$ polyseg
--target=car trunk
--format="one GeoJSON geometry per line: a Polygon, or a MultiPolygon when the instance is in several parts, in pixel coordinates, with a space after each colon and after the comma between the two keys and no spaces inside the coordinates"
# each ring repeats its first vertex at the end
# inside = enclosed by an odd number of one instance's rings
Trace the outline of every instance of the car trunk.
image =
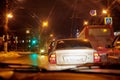
{"type": "Polygon", "coordinates": [[[69,49],[66,50],[56,50],[56,61],[58,65],[72,64],[80,64],[89,63],[93,63],[94,61],[94,55],[93,57],[94,50],[90,49],[83,49],[85,50],[81,49],[83,50],[77,49],[70,50],[72,49],[69,50],[69,49]]]}

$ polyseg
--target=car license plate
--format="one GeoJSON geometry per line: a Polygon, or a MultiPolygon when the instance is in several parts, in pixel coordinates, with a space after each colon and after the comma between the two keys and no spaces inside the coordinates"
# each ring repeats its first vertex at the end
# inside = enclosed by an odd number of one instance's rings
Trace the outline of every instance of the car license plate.
{"type": "Polygon", "coordinates": [[[82,63],[86,62],[87,56],[83,55],[77,55],[75,56],[64,56],[63,58],[64,62],[73,63],[73,64],[76,63],[74,64],[78,63],[82,63]]]}

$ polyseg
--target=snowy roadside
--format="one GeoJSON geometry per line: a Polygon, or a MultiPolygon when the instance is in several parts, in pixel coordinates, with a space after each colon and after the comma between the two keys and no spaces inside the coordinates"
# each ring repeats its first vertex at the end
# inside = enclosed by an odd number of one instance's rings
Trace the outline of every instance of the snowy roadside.
{"type": "Polygon", "coordinates": [[[3,52],[0,52],[0,60],[6,58],[15,58],[21,56],[16,52],[13,51],[9,52],[5,52],[7,53],[3,52]]]}

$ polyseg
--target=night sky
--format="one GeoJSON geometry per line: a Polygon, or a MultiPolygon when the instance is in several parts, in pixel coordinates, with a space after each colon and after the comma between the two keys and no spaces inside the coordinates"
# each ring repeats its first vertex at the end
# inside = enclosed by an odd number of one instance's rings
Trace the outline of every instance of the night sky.
{"type": "MultiPolygon", "coordinates": [[[[30,28],[35,31],[40,29],[41,31],[41,22],[45,20],[48,20],[49,24],[49,28],[45,29],[48,33],[53,33],[57,36],[59,36],[70,37],[71,33],[74,35],[77,29],[81,31],[83,28],[83,21],[86,20],[90,21],[94,18],[92,17],[91,17],[89,13],[91,9],[97,10],[97,14],[100,15],[102,10],[102,9],[107,7],[107,2],[108,0],[10,0],[9,3],[10,10],[13,12],[14,18],[9,20],[9,29],[18,33],[18,34],[22,34],[26,29],[26,28],[30,28]]],[[[120,22],[119,24],[120,18],[120,2],[119,0],[117,1],[113,4],[111,3],[113,2],[113,0],[109,0],[110,6],[112,4],[111,13],[111,17],[112,15],[114,21],[113,24],[114,30],[120,30],[120,22]]],[[[4,11],[4,3],[1,3],[4,0],[0,0],[0,5],[1,4],[0,8],[0,12],[4,11]]],[[[0,13],[1,15],[2,16],[4,14],[0,13]]],[[[1,25],[0,27],[2,30],[2,26],[1,25]]],[[[0,19],[1,19],[0,21],[2,21],[2,17],[0,19]]],[[[0,24],[2,25],[2,23],[0,24]]]]}

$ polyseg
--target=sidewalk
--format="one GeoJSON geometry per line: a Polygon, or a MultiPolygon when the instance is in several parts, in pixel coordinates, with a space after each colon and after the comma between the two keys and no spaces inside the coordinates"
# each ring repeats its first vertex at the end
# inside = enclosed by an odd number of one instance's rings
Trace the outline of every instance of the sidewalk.
{"type": "Polygon", "coordinates": [[[16,58],[21,56],[16,52],[12,51],[4,53],[6,52],[3,51],[1,52],[0,53],[0,61],[1,59],[12,58],[16,58]]]}

